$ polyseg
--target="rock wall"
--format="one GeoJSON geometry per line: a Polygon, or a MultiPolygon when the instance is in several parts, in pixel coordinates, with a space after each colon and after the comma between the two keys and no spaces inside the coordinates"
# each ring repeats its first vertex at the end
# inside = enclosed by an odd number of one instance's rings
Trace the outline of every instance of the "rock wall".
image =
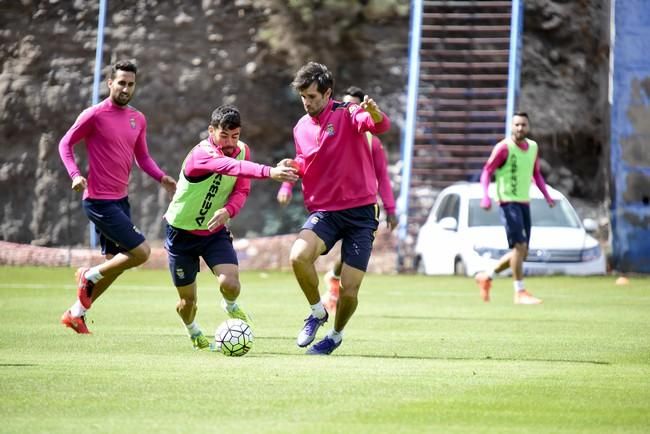
{"type": "MultiPolygon", "coordinates": [[[[363,86],[393,119],[394,129],[383,138],[391,163],[398,161],[406,94],[409,21],[407,0],[332,0],[293,2],[278,0],[204,0],[200,2],[141,0],[110,0],[108,6],[103,56],[105,66],[123,57],[136,60],[140,68],[134,105],[147,115],[149,151],[164,170],[176,177],[185,153],[205,134],[210,112],[223,102],[239,105],[244,118],[243,138],[252,148],[254,161],[270,164],[293,153],[291,129],[303,112],[301,104],[289,86],[296,68],[309,59],[327,63],[337,78],[335,93],[352,84],[363,86]]],[[[0,0],[0,135],[2,150],[0,157],[0,240],[48,246],[87,244],[87,221],[80,207],[80,196],[70,191],[70,181],[60,161],[56,145],[79,113],[91,103],[98,8],[97,0],[0,0]]],[[[593,182],[593,169],[603,172],[605,143],[607,48],[606,26],[608,6],[607,0],[588,1],[526,0],[521,106],[532,113],[534,137],[542,143],[544,157],[550,162],[552,184],[567,183],[563,191],[588,200],[604,200],[604,183],[593,182]],[[553,180],[553,173],[564,166],[567,170],[553,180]]],[[[248,205],[231,225],[236,237],[293,233],[305,216],[299,193],[289,208],[279,208],[275,201],[276,184],[271,181],[254,181],[248,205]]],[[[150,239],[162,238],[162,216],[169,199],[154,181],[135,168],[131,179],[130,195],[134,219],[150,239]]],[[[83,168],[85,160],[83,146],[76,147],[83,168]]],[[[107,95],[104,75],[101,86],[101,99],[107,95]]]]}

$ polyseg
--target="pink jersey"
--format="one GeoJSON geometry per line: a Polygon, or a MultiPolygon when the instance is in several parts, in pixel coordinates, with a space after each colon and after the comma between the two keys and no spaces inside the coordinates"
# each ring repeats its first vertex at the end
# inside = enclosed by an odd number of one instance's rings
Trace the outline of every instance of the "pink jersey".
{"type": "MultiPolygon", "coordinates": [[[[490,156],[483,169],[480,179],[480,181],[483,187],[484,197],[488,197],[488,189],[492,176],[498,168],[500,168],[506,161],[509,155],[508,148],[507,139],[504,139],[495,146],[490,156]]],[[[544,179],[540,169],[539,160],[539,156],[537,156],[534,163],[533,176],[533,180],[548,202],[552,202],[552,199],[547,191],[544,179]]],[[[525,152],[529,147],[528,142],[525,140],[516,145],[525,152]]]]}
{"type": "Polygon", "coordinates": [[[250,179],[262,179],[270,177],[271,167],[250,161],[250,148],[244,143],[246,153],[243,160],[236,159],[240,152],[240,148],[236,147],[232,156],[225,156],[220,147],[216,146],[210,136],[208,141],[216,152],[216,156],[210,153],[201,146],[195,146],[186,157],[184,171],[184,176],[189,180],[208,176],[214,173],[238,177],[236,182],[225,206],[231,218],[235,217],[242,209],[250,192],[250,179]]]}
{"type": "MultiPolygon", "coordinates": [[[[378,186],[379,196],[381,197],[384,208],[387,214],[391,215],[395,214],[396,209],[394,196],[387,169],[387,160],[381,141],[376,136],[372,136],[372,144],[371,151],[373,159],[373,164],[378,186]]],[[[283,182],[279,190],[279,191],[291,197],[294,183],[290,182],[283,182]]]]}
{"type": "Polygon", "coordinates": [[[358,207],[375,203],[377,194],[377,180],[370,149],[365,134],[366,130],[374,134],[381,134],[390,128],[390,119],[384,114],[381,122],[375,124],[370,115],[358,105],[338,102],[331,99],[319,115],[315,117],[305,114],[294,127],[294,139],[296,150],[296,160],[299,164],[305,205],[309,212],[322,211],[333,211],[358,207]]]}
{"type": "Polygon", "coordinates": [[[59,154],[71,178],[82,174],[74,159],[73,146],[83,140],[86,144],[89,164],[87,177],[88,187],[85,191],[83,198],[100,199],[118,199],[128,196],[128,182],[134,159],[142,170],[159,182],[164,175],[162,171],[149,155],[146,140],[146,120],[143,114],[131,106],[122,107],[113,103],[111,99],[107,98],[98,104],[84,110],[59,143],[59,154]]]}

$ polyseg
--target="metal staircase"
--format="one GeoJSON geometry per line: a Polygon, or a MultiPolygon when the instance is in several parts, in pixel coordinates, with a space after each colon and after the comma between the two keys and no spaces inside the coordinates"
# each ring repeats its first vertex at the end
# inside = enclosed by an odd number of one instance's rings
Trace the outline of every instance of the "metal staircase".
{"type": "MultiPolygon", "coordinates": [[[[507,115],[509,70],[510,66],[512,1],[421,1],[421,19],[419,45],[419,72],[417,97],[410,155],[410,169],[408,184],[408,221],[406,230],[412,239],[426,219],[434,198],[439,190],[457,181],[477,180],[493,146],[505,136],[507,115]]],[[[410,268],[402,261],[401,268],[410,268]]]]}

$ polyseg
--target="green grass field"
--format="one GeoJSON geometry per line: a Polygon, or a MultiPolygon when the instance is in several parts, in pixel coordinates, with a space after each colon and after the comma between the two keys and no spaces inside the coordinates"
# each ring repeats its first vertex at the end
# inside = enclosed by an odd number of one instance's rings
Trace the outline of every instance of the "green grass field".
{"type": "MultiPolygon", "coordinates": [[[[650,278],[633,277],[627,286],[614,286],[614,277],[590,278],[543,277],[526,279],[532,292],[546,300],[543,306],[513,306],[510,279],[496,280],[491,303],[481,303],[471,278],[367,275],[356,314],[348,326],[343,344],[331,357],[305,356],[294,342],[308,308],[291,273],[242,273],[243,293],[239,301],[254,317],[255,345],[247,357],[229,358],[216,353],[193,351],[175,310],[177,297],[166,271],[129,271],[99,300],[88,315],[92,336],[76,335],[58,323],[60,315],[74,300],[73,269],[2,267],[0,271],[0,433],[206,433],[229,432],[280,433],[525,433],[650,433],[650,278]]],[[[211,276],[203,272],[199,281],[199,322],[208,335],[227,317],[218,307],[217,288],[211,276]]]]}

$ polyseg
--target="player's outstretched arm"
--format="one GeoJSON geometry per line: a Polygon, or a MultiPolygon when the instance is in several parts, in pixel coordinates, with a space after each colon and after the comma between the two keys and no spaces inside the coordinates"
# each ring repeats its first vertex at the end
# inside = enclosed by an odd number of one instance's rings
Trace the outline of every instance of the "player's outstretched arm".
{"type": "Polygon", "coordinates": [[[270,173],[270,178],[280,182],[296,182],[298,179],[297,171],[294,167],[284,166],[277,166],[271,168],[270,173]]]}

